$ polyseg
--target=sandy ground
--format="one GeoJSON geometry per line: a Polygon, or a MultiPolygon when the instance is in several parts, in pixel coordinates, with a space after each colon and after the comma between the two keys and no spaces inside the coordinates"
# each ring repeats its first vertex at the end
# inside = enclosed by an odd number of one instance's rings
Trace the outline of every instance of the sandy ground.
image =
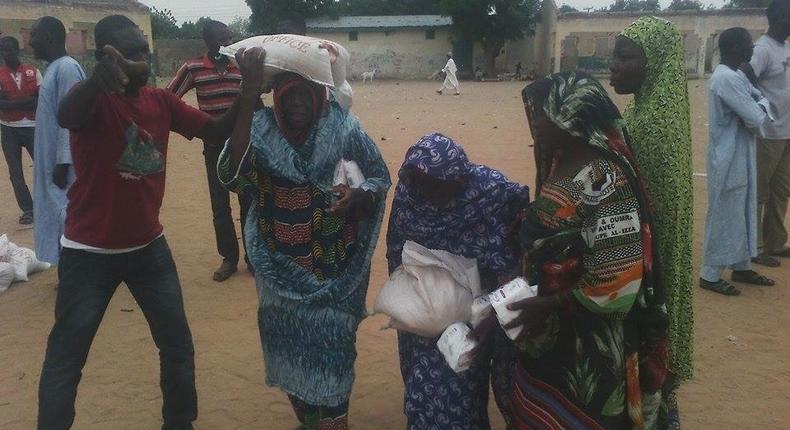
{"type": "MultiPolygon", "coordinates": [[[[198,429],[290,429],[297,425],[285,397],[278,391],[265,387],[256,321],[256,300],[252,276],[244,272],[221,284],[211,282],[211,275],[219,260],[215,248],[200,142],[173,136],[170,147],[168,185],[161,219],[178,264],[196,349],[197,382],[200,402],[198,429]]],[[[696,379],[681,389],[681,415],[686,429],[777,429],[790,427],[790,360],[790,338],[785,331],[790,322],[787,268],[763,270],[779,282],[774,288],[744,287],[742,297],[729,298],[698,290],[695,301],[696,321],[696,379]]],[[[407,147],[429,131],[442,131],[464,145],[472,160],[499,168],[514,180],[532,184],[534,173],[529,134],[520,98],[521,83],[464,83],[462,97],[436,96],[434,83],[377,82],[373,85],[356,85],[355,109],[372,138],[378,143],[394,177],[407,147]]],[[[91,352],[78,395],[76,429],[156,429],[160,424],[160,400],[157,352],[141,313],[126,289],[121,286],[110,305],[91,352]]],[[[53,320],[56,274],[53,270],[35,276],[31,282],[17,285],[0,297],[0,429],[33,429],[35,424],[37,387],[47,336],[53,320]]],[[[357,378],[350,408],[353,429],[403,429],[402,384],[398,370],[395,333],[381,330],[385,318],[377,317],[364,321],[359,332],[357,378]]],[[[706,135],[705,81],[690,81],[696,172],[703,172],[706,135]]],[[[8,180],[0,180],[0,232],[7,232],[17,244],[32,245],[32,231],[17,226],[18,212],[8,180]]],[[[695,260],[698,264],[705,213],[705,179],[695,178],[695,260]]],[[[376,253],[368,302],[370,306],[386,276],[383,239],[376,253]]],[[[503,429],[501,420],[492,407],[494,428],[503,429]]],[[[0,161],[0,171],[6,172],[4,161],[0,161]]]]}

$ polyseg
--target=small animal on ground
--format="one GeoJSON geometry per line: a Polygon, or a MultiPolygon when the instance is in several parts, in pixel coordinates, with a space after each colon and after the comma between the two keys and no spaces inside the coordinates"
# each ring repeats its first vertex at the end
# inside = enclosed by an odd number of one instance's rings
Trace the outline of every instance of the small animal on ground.
{"type": "Polygon", "coordinates": [[[368,80],[372,83],[373,82],[375,77],[378,72],[378,69],[373,69],[373,70],[365,72],[362,73],[363,84],[365,84],[368,80]]]}

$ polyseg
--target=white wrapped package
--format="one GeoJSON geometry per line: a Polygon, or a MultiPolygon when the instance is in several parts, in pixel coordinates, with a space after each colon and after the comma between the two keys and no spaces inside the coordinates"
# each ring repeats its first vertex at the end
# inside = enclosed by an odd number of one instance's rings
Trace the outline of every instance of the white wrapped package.
{"type": "Polygon", "coordinates": [[[437,346],[439,350],[443,355],[448,365],[454,372],[459,373],[469,369],[473,362],[473,352],[477,345],[476,341],[468,338],[468,335],[471,331],[467,325],[461,322],[457,322],[449,326],[444,332],[438,341],[437,346]]]}
{"type": "Polygon", "coordinates": [[[350,64],[350,54],[343,46],[331,41],[306,36],[285,34],[257,36],[242,40],[229,46],[220,48],[219,53],[233,58],[240,48],[249,49],[255,47],[260,47],[266,51],[264,72],[265,76],[264,82],[268,87],[276,75],[282,72],[292,72],[314,82],[334,89],[335,99],[343,109],[350,110],[352,103],[353,91],[346,78],[348,65],[350,64]]]}
{"type": "Polygon", "coordinates": [[[351,160],[341,159],[338,163],[336,167],[333,182],[333,186],[342,185],[346,185],[352,188],[360,188],[365,181],[365,177],[357,163],[351,160]]]}
{"type": "Polygon", "coordinates": [[[456,322],[469,320],[473,298],[480,295],[480,279],[476,260],[465,258],[442,250],[431,250],[411,241],[407,241],[404,245],[402,256],[402,266],[396,269],[379,293],[374,306],[374,312],[391,316],[390,327],[416,334],[424,337],[435,338],[441,335],[446,328],[456,322]]]}
{"type": "Polygon", "coordinates": [[[490,299],[488,295],[482,295],[473,301],[471,310],[470,323],[474,329],[476,328],[494,312],[490,299]]]}
{"type": "Polygon", "coordinates": [[[26,248],[16,246],[15,244],[11,243],[10,257],[11,263],[14,267],[15,277],[16,281],[29,281],[29,275],[45,270],[49,269],[51,265],[48,263],[39,261],[36,256],[34,251],[26,248]]]}
{"type": "MultiPolygon", "coordinates": [[[[529,286],[524,278],[519,277],[508,283],[490,294],[489,298],[500,323],[503,327],[511,322],[520,315],[522,311],[513,311],[508,309],[507,306],[513,303],[529,298],[536,297],[538,292],[538,286],[529,286]]],[[[505,331],[508,337],[512,340],[516,339],[524,327],[515,327],[505,331]]]]}
{"type": "Polygon", "coordinates": [[[14,267],[10,263],[4,262],[0,262],[0,293],[1,293],[7,290],[13,282],[15,278],[15,274],[14,267]]]}

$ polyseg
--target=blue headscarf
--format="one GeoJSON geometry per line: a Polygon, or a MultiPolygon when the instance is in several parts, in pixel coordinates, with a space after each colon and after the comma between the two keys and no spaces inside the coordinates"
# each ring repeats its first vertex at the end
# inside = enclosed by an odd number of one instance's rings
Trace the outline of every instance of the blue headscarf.
{"type": "Polygon", "coordinates": [[[516,267],[517,257],[509,242],[510,227],[520,210],[529,200],[529,187],[510,182],[500,171],[471,163],[462,147],[449,138],[438,133],[426,135],[408,150],[400,172],[391,212],[387,237],[387,258],[391,271],[401,264],[401,254],[405,240],[411,240],[431,249],[440,249],[477,260],[479,267],[503,273],[516,267]],[[455,181],[467,185],[446,206],[436,207],[417,195],[410,186],[409,172],[412,168],[434,178],[445,181],[455,181]]]}

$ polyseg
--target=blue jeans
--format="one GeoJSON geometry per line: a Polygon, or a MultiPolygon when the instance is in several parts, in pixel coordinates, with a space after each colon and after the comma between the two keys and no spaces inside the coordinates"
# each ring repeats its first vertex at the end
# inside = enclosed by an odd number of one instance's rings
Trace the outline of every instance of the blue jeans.
{"type": "Polygon", "coordinates": [[[110,300],[120,283],[124,282],[139,305],[149,325],[154,341],[160,352],[160,384],[163,395],[163,430],[191,429],[191,422],[197,418],[197,397],[195,383],[194,348],[184,309],[180,285],[175,264],[165,238],[161,237],[142,249],[120,255],[106,255],[65,248],[61,252],[58,269],[59,283],[55,308],[55,324],[49,336],[39,389],[38,430],[63,430],[71,428],[75,415],[74,407],[78,384],[93,340],[110,300]]]}

